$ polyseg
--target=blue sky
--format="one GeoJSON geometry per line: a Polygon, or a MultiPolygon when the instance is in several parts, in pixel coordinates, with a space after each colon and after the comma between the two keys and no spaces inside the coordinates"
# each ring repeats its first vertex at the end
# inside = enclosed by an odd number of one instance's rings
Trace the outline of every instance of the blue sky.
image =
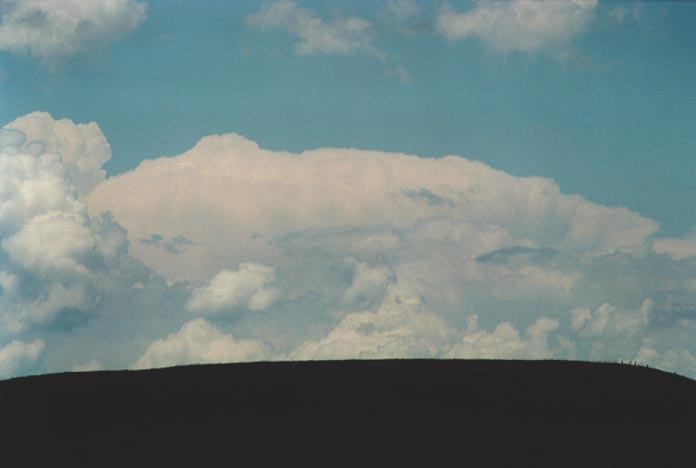
{"type": "Polygon", "coordinates": [[[696,28],[696,5],[687,2],[531,1],[433,3],[416,0],[333,2],[278,0],[262,2],[107,0],[12,0],[0,2],[0,278],[0,377],[57,371],[157,367],[190,363],[293,359],[416,357],[455,358],[546,358],[641,362],[696,377],[696,28]]]}
{"type": "MultiPolygon", "coordinates": [[[[374,44],[390,56],[386,64],[364,53],[299,55],[293,51],[293,35],[281,30],[260,31],[245,24],[246,18],[259,9],[259,2],[153,2],[148,3],[147,21],[111,48],[73,58],[50,71],[25,55],[0,55],[0,66],[7,76],[0,87],[0,120],[5,122],[34,110],[46,110],[58,117],[97,121],[113,147],[113,156],[105,168],[112,175],[132,169],[144,158],[182,153],[204,135],[233,131],[249,137],[265,147],[296,151],[331,146],[397,151],[435,157],[451,154],[469,156],[516,175],[540,175],[554,178],[567,193],[578,193],[598,203],[625,206],[659,221],[667,234],[680,235],[696,224],[696,214],[687,200],[696,198],[696,130],[696,55],[695,8],[687,3],[599,3],[589,27],[566,45],[570,58],[559,59],[542,51],[498,53],[476,38],[452,43],[432,30],[440,5],[428,4],[403,23],[389,16],[384,2],[305,2],[301,5],[325,19],[355,15],[373,23],[374,44]],[[413,82],[403,83],[388,70],[398,64],[408,72],[413,82]],[[621,23],[611,13],[616,7],[629,10],[621,23]]],[[[452,4],[462,12],[474,7],[470,2],[452,4]]]]}

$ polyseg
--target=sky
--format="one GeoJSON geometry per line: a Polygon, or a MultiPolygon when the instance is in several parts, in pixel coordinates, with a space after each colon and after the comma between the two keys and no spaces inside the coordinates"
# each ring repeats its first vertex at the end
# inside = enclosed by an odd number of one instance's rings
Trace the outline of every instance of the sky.
{"type": "Polygon", "coordinates": [[[0,377],[68,370],[156,367],[188,363],[284,359],[415,357],[557,358],[639,362],[696,377],[696,30],[696,6],[689,2],[593,1],[428,2],[413,0],[326,2],[277,0],[260,2],[105,0],[0,0],[0,220],[0,377]]]}

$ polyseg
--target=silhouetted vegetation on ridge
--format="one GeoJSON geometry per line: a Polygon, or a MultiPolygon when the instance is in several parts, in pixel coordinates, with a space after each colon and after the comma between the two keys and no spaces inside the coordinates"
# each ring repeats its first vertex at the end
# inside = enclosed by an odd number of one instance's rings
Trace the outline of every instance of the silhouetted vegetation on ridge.
{"type": "Polygon", "coordinates": [[[462,466],[474,461],[479,466],[649,466],[671,466],[686,448],[696,425],[696,381],[638,365],[551,361],[384,360],[367,361],[282,362],[189,366],[142,371],[111,371],[55,374],[0,381],[0,436],[5,452],[31,460],[84,462],[88,467],[149,461],[206,466],[201,460],[226,462],[218,466],[267,466],[272,463],[336,466],[352,460],[352,466],[390,466],[417,461],[424,466],[462,466]]]}

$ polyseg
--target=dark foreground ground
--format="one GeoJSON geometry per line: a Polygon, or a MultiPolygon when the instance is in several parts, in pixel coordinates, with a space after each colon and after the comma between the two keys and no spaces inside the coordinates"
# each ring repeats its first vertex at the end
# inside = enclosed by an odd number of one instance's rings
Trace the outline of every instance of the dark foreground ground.
{"type": "Polygon", "coordinates": [[[0,466],[245,466],[470,466],[637,467],[696,466],[696,381],[644,367],[553,361],[450,361],[406,360],[390,361],[293,362],[195,366],[143,371],[74,373],[22,378],[0,382],[0,466]]]}

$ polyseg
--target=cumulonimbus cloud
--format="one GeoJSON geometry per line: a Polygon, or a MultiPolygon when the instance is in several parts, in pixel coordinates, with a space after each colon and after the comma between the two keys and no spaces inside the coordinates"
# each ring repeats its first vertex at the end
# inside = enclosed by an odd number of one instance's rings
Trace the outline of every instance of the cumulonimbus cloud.
{"type": "MultiPolygon", "coordinates": [[[[135,238],[183,235],[201,250],[165,256],[132,244],[130,253],[163,275],[204,283],[190,299],[206,296],[221,270],[233,279],[238,264],[248,261],[274,267],[275,284],[285,292],[283,302],[257,323],[297,323],[292,339],[276,344],[275,358],[308,359],[355,357],[563,357],[634,360],[640,349],[654,349],[662,361],[689,369],[688,345],[670,342],[670,330],[678,326],[665,292],[688,299],[694,296],[694,262],[688,259],[677,262],[652,248],[658,224],[625,208],[596,205],[577,195],[564,194],[552,180],[536,177],[519,178],[457,155],[432,160],[404,154],[348,149],[327,148],[297,153],[267,151],[237,134],[204,137],[194,148],[178,156],[146,161],[133,171],[104,181],[87,197],[93,215],[108,208],[135,238]],[[603,323],[603,333],[588,333],[603,323]],[[179,268],[183,265],[197,265],[197,270],[179,268]],[[639,306],[647,299],[653,308],[639,306]]],[[[250,294],[229,294],[242,309],[251,309],[250,294]]]]}
{"type": "MultiPolygon", "coordinates": [[[[133,171],[107,180],[88,196],[92,213],[110,210],[134,238],[146,238],[155,233],[170,236],[183,235],[194,243],[208,246],[214,254],[207,259],[197,259],[208,263],[207,278],[229,264],[219,265],[220,257],[238,264],[252,257],[274,258],[268,241],[289,233],[346,227],[371,230],[389,228],[430,239],[430,243],[459,240],[470,257],[511,245],[543,246],[570,253],[598,253],[640,246],[658,227],[655,222],[623,208],[611,208],[591,203],[579,196],[563,194],[552,180],[536,177],[515,177],[476,161],[454,156],[437,159],[425,159],[410,155],[348,149],[325,148],[296,154],[267,151],[237,134],[204,137],[193,149],[179,156],[146,161],[133,171]],[[413,195],[428,192],[430,200],[413,195]]],[[[162,258],[147,258],[143,255],[142,260],[163,274],[171,274],[162,258]]],[[[133,245],[136,258],[139,247],[133,245]]]]}
{"type": "Polygon", "coordinates": [[[655,238],[658,224],[625,208],[600,206],[576,195],[564,194],[551,179],[514,176],[458,155],[433,160],[399,153],[328,148],[298,153],[267,151],[248,139],[232,134],[206,137],[183,155],[146,161],[129,173],[106,179],[101,167],[110,155],[108,143],[95,124],[77,124],[36,112],[6,125],[0,134],[0,346],[4,351],[6,377],[30,369],[57,370],[271,359],[323,359],[353,357],[497,357],[638,360],[696,376],[696,257],[674,239],[655,238]]]}

